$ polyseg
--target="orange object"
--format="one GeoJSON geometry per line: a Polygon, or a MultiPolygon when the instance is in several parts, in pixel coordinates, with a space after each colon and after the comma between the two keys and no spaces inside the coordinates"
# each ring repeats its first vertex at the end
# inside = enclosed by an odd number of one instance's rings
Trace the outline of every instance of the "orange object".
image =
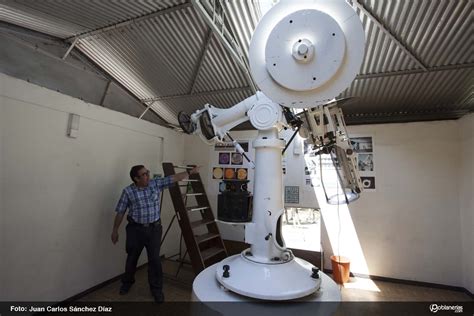
{"type": "Polygon", "coordinates": [[[331,260],[333,273],[333,277],[336,283],[343,284],[343,283],[347,283],[349,281],[350,271],[350,262],[348,258],[347,257],[337,256],[330,256],[331,260]]]}
{"type": "Polygon", "coordinates": [[[234,179],[235,177],[235,169],[227,168],[226,168],[224,172],[224,175],[225,179],[234,179]]]}

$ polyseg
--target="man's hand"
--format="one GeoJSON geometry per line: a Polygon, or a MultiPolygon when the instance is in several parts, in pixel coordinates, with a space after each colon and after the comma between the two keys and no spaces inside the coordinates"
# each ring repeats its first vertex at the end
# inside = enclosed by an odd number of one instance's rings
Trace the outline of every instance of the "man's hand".
{"type": "Polygon", "coordinates": [[[116,213],[115,219],[114,220],[114,224],[111,237],[112,243],[115,244],[117,243],[119,235],[118,234],[118,230],[123,219],[125,213],[116,213]]]}
{"type": "Polygon", "coordinates": [[[199,171],[200,166],[196,166],[191,169],[187,169],[186,171],[179,173],[176,174],[171,176],[172,178],[172,182],[175,183],[173,182],[183,181],[183,180],[188,178],[190,176],[188,175],[197,174],[199,171]]]}
{"type": "Polygon", "coordinates": [[[194,168],[190,170],[190,174],[195,174],[199,173],[200,166],[195,166],[194,168]]]}
{"type": "Polygon", "coordinates": [[[119,236],[117,231],[113,231],[111,237],[112,243],[115,244],[119,241],[118,240],[119,236]]]}

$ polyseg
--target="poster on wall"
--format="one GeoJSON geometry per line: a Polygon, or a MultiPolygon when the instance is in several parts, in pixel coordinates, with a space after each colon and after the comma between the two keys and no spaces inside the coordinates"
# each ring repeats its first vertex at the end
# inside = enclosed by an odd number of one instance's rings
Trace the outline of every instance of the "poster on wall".
{"type": "Polygon", "coordinates": [[[357,164],[357,168],[359,172],[360,177],[365,190],[370,191],[374,191],[376,187],[375,178],[374,148],[373,140],[373,136],[364,136],[362,137],[357,137],[351,138],[351,143],[354,150],[357,154],[356,158],[357,164]]]}

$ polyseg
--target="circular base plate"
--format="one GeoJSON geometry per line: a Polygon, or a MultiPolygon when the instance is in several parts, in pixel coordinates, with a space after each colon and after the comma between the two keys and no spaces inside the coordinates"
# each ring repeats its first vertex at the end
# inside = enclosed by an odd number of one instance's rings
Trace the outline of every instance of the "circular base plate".
{"type": "Polygon", "coordinates": [[[240,254],[229,257],[217,264],[216,271],[216,278],[225,288],[242,295],[253,298],[269,300],[288,300],[300,298],[311,294],[315,292],[319,289],[321,282],[320,278],[316,279],[311,277],[313,265],[301,259],[296,258],[285,263],[277,264],[263,264],[250,261],[240,254]],[[229,277],[223,277],[223,265],[229,265],[229,277]]]}
{"type": "Polygon", "coordinates": [[[274,316],[285,315],[316,315],[320,316],[333,315],[337,309],[341,300],[341,294],[338,285],[328,276],[324,272],[319,272],[321,280],[321,286],[319,290],[312,294],[296,300],[291,301],[287,304],[267,302],[267,304],[262,304],[262,301],[239,295],[222,287],[215,277],[217,263],[200,272],[193,283],[192,301],[205,303],[203,304],[194,304],[191,306],[197,308],[196,315],[211,315],[215,312],[228,316],[257,315],[270,315],[274,316]],[[325,302],[325,304],[313,304],[318,302],[325,302]],[[229,302],[240,303],[238,304],[229,304],[229,302]]]}

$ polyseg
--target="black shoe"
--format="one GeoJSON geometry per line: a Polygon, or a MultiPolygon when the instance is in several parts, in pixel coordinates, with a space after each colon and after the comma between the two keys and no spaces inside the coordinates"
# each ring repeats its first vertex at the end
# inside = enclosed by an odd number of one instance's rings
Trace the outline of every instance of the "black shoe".
{"type": "Polygon", "coordinates": [[[162,293],[155,295],[154,296],[155,303],[156,303],[160,304],[164,302],[164,294],[162,293]]]}
{"type": "Polygon", "coordinates": [[[119,294],[122,295],[126,295],[129,291],[131,287],[130,286],[126,286],[122,285],[119,291],[119,294]]]}

